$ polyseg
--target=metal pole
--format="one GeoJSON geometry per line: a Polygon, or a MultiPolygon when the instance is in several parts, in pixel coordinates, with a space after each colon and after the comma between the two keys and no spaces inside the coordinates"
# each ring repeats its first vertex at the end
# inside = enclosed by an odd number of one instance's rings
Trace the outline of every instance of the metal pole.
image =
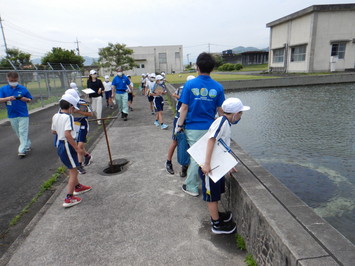
{"type": "Polygon", "coordinates": [[[8,51],[6,40],[4,30],[3,28],[1,16],[0,17],[0,24],[2,32],[4,43],[6,55],[7,55],[8,51]]]}
{"type": "Polygon", "coordinates": [[[105,123],[105,119],[100,119],[103,123],[102,122],[103,126],[104,132],[107,145],[109,156],[110,162],[110,166],[114,165],[113,164],[111,153],[110,148],[109,141],[108,139],[106,127],[105,123]]]}

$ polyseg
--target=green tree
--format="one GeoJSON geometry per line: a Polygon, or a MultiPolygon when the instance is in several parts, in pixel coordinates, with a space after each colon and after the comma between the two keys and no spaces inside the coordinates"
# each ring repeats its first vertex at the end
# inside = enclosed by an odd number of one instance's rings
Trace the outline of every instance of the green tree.
{"type": "Polygon", "coordinates": [[[14,49],[9,49],[7,50],[7,54],[0,62],[0,66],[4,68],[12,68],[11,64],[7,61],[9,60],[17,67],[21,67],[26,65],[30,65],[31,63],[30,59],[31,55],[31,54],[20,51],[19,49],[13,48],[14,49]]]}
{"type": "Polygon", "coordinates": [[[218,54],[214,54],[212,55],[215,60],[216,64],[216,68],[218,68],[220,66],[224,64],[224,60],[222,56],[218,54]]]}
{"type": "Polygon", "coordinates": [[[110,70],[115,69],[120,66],[125,70],[131,69],[136,66],[137,66],[134,61],[134,59],[130,56],[133,54],[133,50],[126,48],[126,45],[117,43],[117,44],[108,43],[108,47],[100,48],[99,51],[99,65],[105,68],[109,68],[110,70]]]}
{"type": "Polygon", "coordinates": [[[80,66],[78,67],[82,67],[85,60],[82,56],[76,55],[74,50],[68,50],[58,47],[53,47],[51,51],[52,52],[47,53],[41,60],[42,64],[53,63],[72,64],[76,64],[80,66]]]}

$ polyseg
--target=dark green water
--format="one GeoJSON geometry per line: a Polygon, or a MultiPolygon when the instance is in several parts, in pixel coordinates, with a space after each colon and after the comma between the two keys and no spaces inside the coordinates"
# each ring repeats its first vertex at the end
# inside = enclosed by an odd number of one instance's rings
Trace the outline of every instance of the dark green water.
{"type": "Polygon", "coordinates": [[[232,138],[247,152],[266,169],[281,181],[320,215],[351,241],[355,244],[355,100],[355,84],[341,84],[337,85],[281,88],[231,92],[226,97],[237,97],[241,99],[243,104],[251,106],[251,110],[244,112],[242,119],[237,126],[232,126],[232,138]]]}

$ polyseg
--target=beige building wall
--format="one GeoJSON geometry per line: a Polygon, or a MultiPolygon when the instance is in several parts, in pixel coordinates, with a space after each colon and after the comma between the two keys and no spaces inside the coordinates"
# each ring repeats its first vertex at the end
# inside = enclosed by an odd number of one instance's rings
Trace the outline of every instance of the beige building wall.
{"type": "Polygon", "coordinates": [[[312,6],[267,24],[270,29],[270,48],[269,65],[270,69],[275,69],[288,72],[317,72],[342,71],[355,68],[355,4],[341,5],[328,5],[312,6]],[[339,42],[345,44],[345,54],[344,58],[331,57],[332,45],[339,42]],[[291,55],[294,47],[305,46],[305,57],[303,61],[292,60],[291,55]],[[281,62],[274,62],[274,53],[278,52],[284,47],[284,60],[281,62]]]}
{"type": "Polygon", "coordinates": [[[325,71],[330,71],[330,60],[332,43],[336,41],[346,41],[345,58],[343,59],[336,59],[335,66],[335,70],[342,71],[346,69],[354,68],[355,62],[355,10],[351,11],[331,12],[323,12],[318,13],[317,30],[317,34],[315,40],[315,47],[314,66],[313,64],[314,71],[320,72],[325,71]]]}
{"type": "Polygon", "coordinates": [[[162,72],[169,73],[179,73],[183,71],[183,49],[182,45],[171,45],[167,46],[148,46],[128,47],[126,48],[132,49],[134,52],[132,56],[135,60],[135,63],[139,66],[125,73],[128,75],[140,75],[143,73],[151,73],[153,72],[158,73],[162,72]]]}

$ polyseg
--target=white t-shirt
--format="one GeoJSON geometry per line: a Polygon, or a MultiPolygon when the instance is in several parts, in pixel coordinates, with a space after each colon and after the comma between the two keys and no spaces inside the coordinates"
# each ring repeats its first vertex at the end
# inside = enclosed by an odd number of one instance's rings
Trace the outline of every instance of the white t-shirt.
{"type": "Polygon", "coordinates": [[[219,127],[221,123],[223,116],[222,116],[218,118],[211,124],[207,134],[209,134],[209,138],[216,138],[216,142],[217,141],[221,138],[226,144],[228,146],[230,146],[231,130],[231,126],[228,120],[227,118],[219,129],[219,127]]]}
{"type": "Polygon", "coordinates": [[[69,130],[71,131],[71,135],[75,140],[76,134],[76,133],[74,129],[74,120],[72,115],[71,114],[63,113],[57,113],[53,116],[52,120],[52,124],[51,129],[57,133],[57,141],[56,146],[58,146],[59,141],[63,140],[66,141],[65,132],[65,131],[69,130]]]}
{"type": "Polygon", "coordinates": [[[104,91],[111,91],[112,89],[112,82],[108,81],[110,82],[103,81],[104,89],[104,91]]]}
{"type": "Polygon", "coordinates": [[[148,93],[152,92],[153,87],[154,89],[155,81],[153,81],[153,82],[148,79],[146,81],[146,89],[148,89],[147,92],[148,93]]]}

